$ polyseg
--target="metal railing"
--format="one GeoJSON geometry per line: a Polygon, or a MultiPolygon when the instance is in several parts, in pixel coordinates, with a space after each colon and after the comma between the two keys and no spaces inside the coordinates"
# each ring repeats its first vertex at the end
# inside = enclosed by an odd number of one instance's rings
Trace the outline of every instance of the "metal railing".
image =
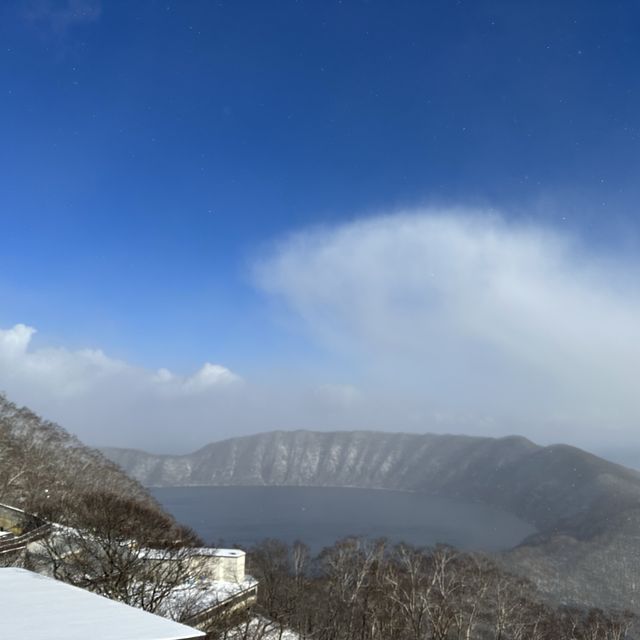
{"type": "Polygon", "coordinates": [[[30,531],[21,535],[8,537],[8,540],[0,540],[0,555],[20,550],[24,548],[30,543],[43,538],[50,533],[52,529],[52,524],[46,523],[30,531]]]}

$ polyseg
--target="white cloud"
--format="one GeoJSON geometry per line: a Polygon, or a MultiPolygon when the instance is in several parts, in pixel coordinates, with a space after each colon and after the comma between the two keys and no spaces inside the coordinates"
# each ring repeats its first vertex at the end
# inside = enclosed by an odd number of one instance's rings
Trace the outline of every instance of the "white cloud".
{"type": "Polygon", "coordinates": [[[1,379],[10,383],[34,385],[48,390],[59,398],[68,398],[82,395],[101,388],[106,384],[114,383],[150,393],[163,394],[168,393],[183,394],[205,393],[220,386],[240,382],[241,378],[223,366],[207,363],[191,376],[178,376],[164,368],[157,371],[150,371],[107,356],[102,350],[84,349],[73,351],[63,348],[50,348],[30,349],[31,340],[37,329],[19,323],[12,328],[0,331],[0,371],[1,379]]]}
{"type": "Polygon", "coordinates": [[[73,352],[60,348],[49,348],[34,350],[29,349],[32,338],[36,331],[33,327],[17,324],[12,328],[0,331],[0,370],[1,378],[10,388],[24,384],[34,385],[41,389],[47,388],[61,398],[66,398],[87,392],[90,388],[98,385],[107,377],[117,377],[134,371],[133,367],[129,367],[125,363],[108,357],[100,350],[84,349],[73,352]]]}
{"type": "Polygon", "coordinates": [[[14,358],[23,356],[35,331],[36,330],[23,324],[19,324],[8,330],[0,330],[0,353],[5,359],[14,358]]]}
{"type": "Polygon", "coordinates": [[[290,236],[257,269],[258,282],[270,294],[279,296],[322,342],[351,357],[370,373],[370,383],[403,391],[409,403],[439,414],[458,415],[467,425],[496,423],[499,429],[517,431],[517,424],[529,424],[530,435],[546,438],[597,438],[596,425],[628,435],[640,419],[636,378],[640,365],[640,284],[636,267],[596,258],[569,237],[531,225],[508,223],[496,216],[477,211],[428,211],[370,218],[331,228],[313,230],[290,236]]]}
{"type": "Polygon", "coordinates": [[[240,381],[239,377],[221,365],[212,364],[207,362],[193,375],[185,379],[182,388],[186,391],[197,393],[220,385],[224,385],[240,381]]]}
{"type": "Polygon", "coordinates": [[[623,446],[635,441],[640,409],[636,380],[640,364],[640,284],[636,265],[598,257],[572,238],[534,225],[513,224],[481,211],[423,211],[370,218],[329,228],[311,230],[285,238],[255,269],[259,284],[307,327],[312,341],[325,347],[320,360],[305,363],[304,370],[287,370],[277,361],[258,364],[269,376],[245,381],[223,365],[206,362],[191,375],[179,375],[166,368],[150,370],[111,357],[99,349],[70,350],[63,347],[34,347],[34,329],[22,324],[0,332],[0,389],[16,400],[61,423],[90,444],[133,446],[159,451],[188,451],[216,439],[272,429],[368,429],[470,433],[480,435],[520,433],[540,442],[564,441],[598,450],[623,446]]]}
{"type": "Polygon", "coordinates": [[[243,380],[224,366],[206,363],[191,376],[179,376],[166,369],[152,371],[112,358],[99,349],[31,348],[31,342],[36,329],[18,323],[12,328],[0,330],[0,388],[12,399],[28,405],[44,414],[47,418],[54,419],[93,442],[125,444],[129,435],[129,442],[143,443],[157,429],[161,429],[160,439],[170,440],[172,431],[186,419],[201,427],[204,420],[210,420],[214,409],[222,402],[221,397],[240,384],[243,380]],[[195,414],[190,407],[197,407],[195,414]]]}

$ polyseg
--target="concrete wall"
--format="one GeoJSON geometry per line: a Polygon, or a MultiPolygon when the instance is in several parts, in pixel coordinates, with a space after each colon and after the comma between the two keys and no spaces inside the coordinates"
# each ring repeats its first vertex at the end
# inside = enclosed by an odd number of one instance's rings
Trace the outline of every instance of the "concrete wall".
{"type": "Polygon", "coordinates": [[[185,563],[185,568],[191,578],[199,578],[212,581],[220,581],[236,583],[242,583],[245,578],[245,561],[246,555],[244,551],[233,549],[213,549],[209,548],[193,549],[188,548],[174,555],[170,552],[164,552],[150,549],[146,557],[149,563],[160,567],[166,563],[177,561],[185,563]]]}
{"type": "Polygon", "coordinates": [[[245,577],[245,562],[246,554],[238,550],[230,550],[227,552],[221,550],[215,555],[203,553],[203,554],[194,553],[188,560],[189,571],[195,576],[200,576],[215,581],[242,582],[245,577]]]}

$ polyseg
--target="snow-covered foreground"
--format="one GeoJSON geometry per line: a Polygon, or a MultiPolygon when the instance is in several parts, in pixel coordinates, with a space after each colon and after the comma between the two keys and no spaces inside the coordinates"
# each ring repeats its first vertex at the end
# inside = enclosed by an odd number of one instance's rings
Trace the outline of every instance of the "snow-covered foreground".
{"type": "Polygon", "coordinates": [[[299,640],[298,634],[290,630],[283,628],[277,623],[262,616],[254,616],[248,621],[237,626],[221,635],[219,640],[299,640]]]}

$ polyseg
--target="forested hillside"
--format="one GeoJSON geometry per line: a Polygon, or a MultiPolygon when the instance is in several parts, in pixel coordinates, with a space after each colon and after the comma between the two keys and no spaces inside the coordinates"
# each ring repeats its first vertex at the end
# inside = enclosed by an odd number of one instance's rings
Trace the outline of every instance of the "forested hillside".
{"type": "Polygon", "coordinates": [[[130,478],[99,452],[86,446],[58,425],[42,419],[27,408],[21,408],[0,395],[0,502],[21,508],[39,518],[27,518],[19,527],[21,536],[13,540],[11,536],[0,551],[0,565],[14,565],[26,567],[100,594],[153,612],[161,610],[172,591],[186,580],[186,548],[200,542],[192,531],[178,523],[158,505],[141,484],[130,478]],[[172,559],[163,570],[150,566],[145,557],[145,549],[149,547],[162,550],[155,552],[172,559]],[[38,536],[26,545],[16,542],[22,537],[29,536],[31,528],[42,523],[42,519],[53,524],[40,526],[32,532],[38,536]]]}
{"type": "Polygon", "coordinates": [[[331,640],[623,640],[629,634],[635,638],[636,619],[629,612],[568,607],[545,603],[533,582],[509,573],[486,556],[460,552],[447,546],[419,549],[403,544],[391,545],[387,541],[349,538],[338,542],[313,559],[300,542],[289,546],[274,540],[268,540],[254,548],[249,555],[251,572],[260,580],[259,599],[264,610],[275,623],[276,631],[290,628],[298,632],[300,638],[331,640]]]}

